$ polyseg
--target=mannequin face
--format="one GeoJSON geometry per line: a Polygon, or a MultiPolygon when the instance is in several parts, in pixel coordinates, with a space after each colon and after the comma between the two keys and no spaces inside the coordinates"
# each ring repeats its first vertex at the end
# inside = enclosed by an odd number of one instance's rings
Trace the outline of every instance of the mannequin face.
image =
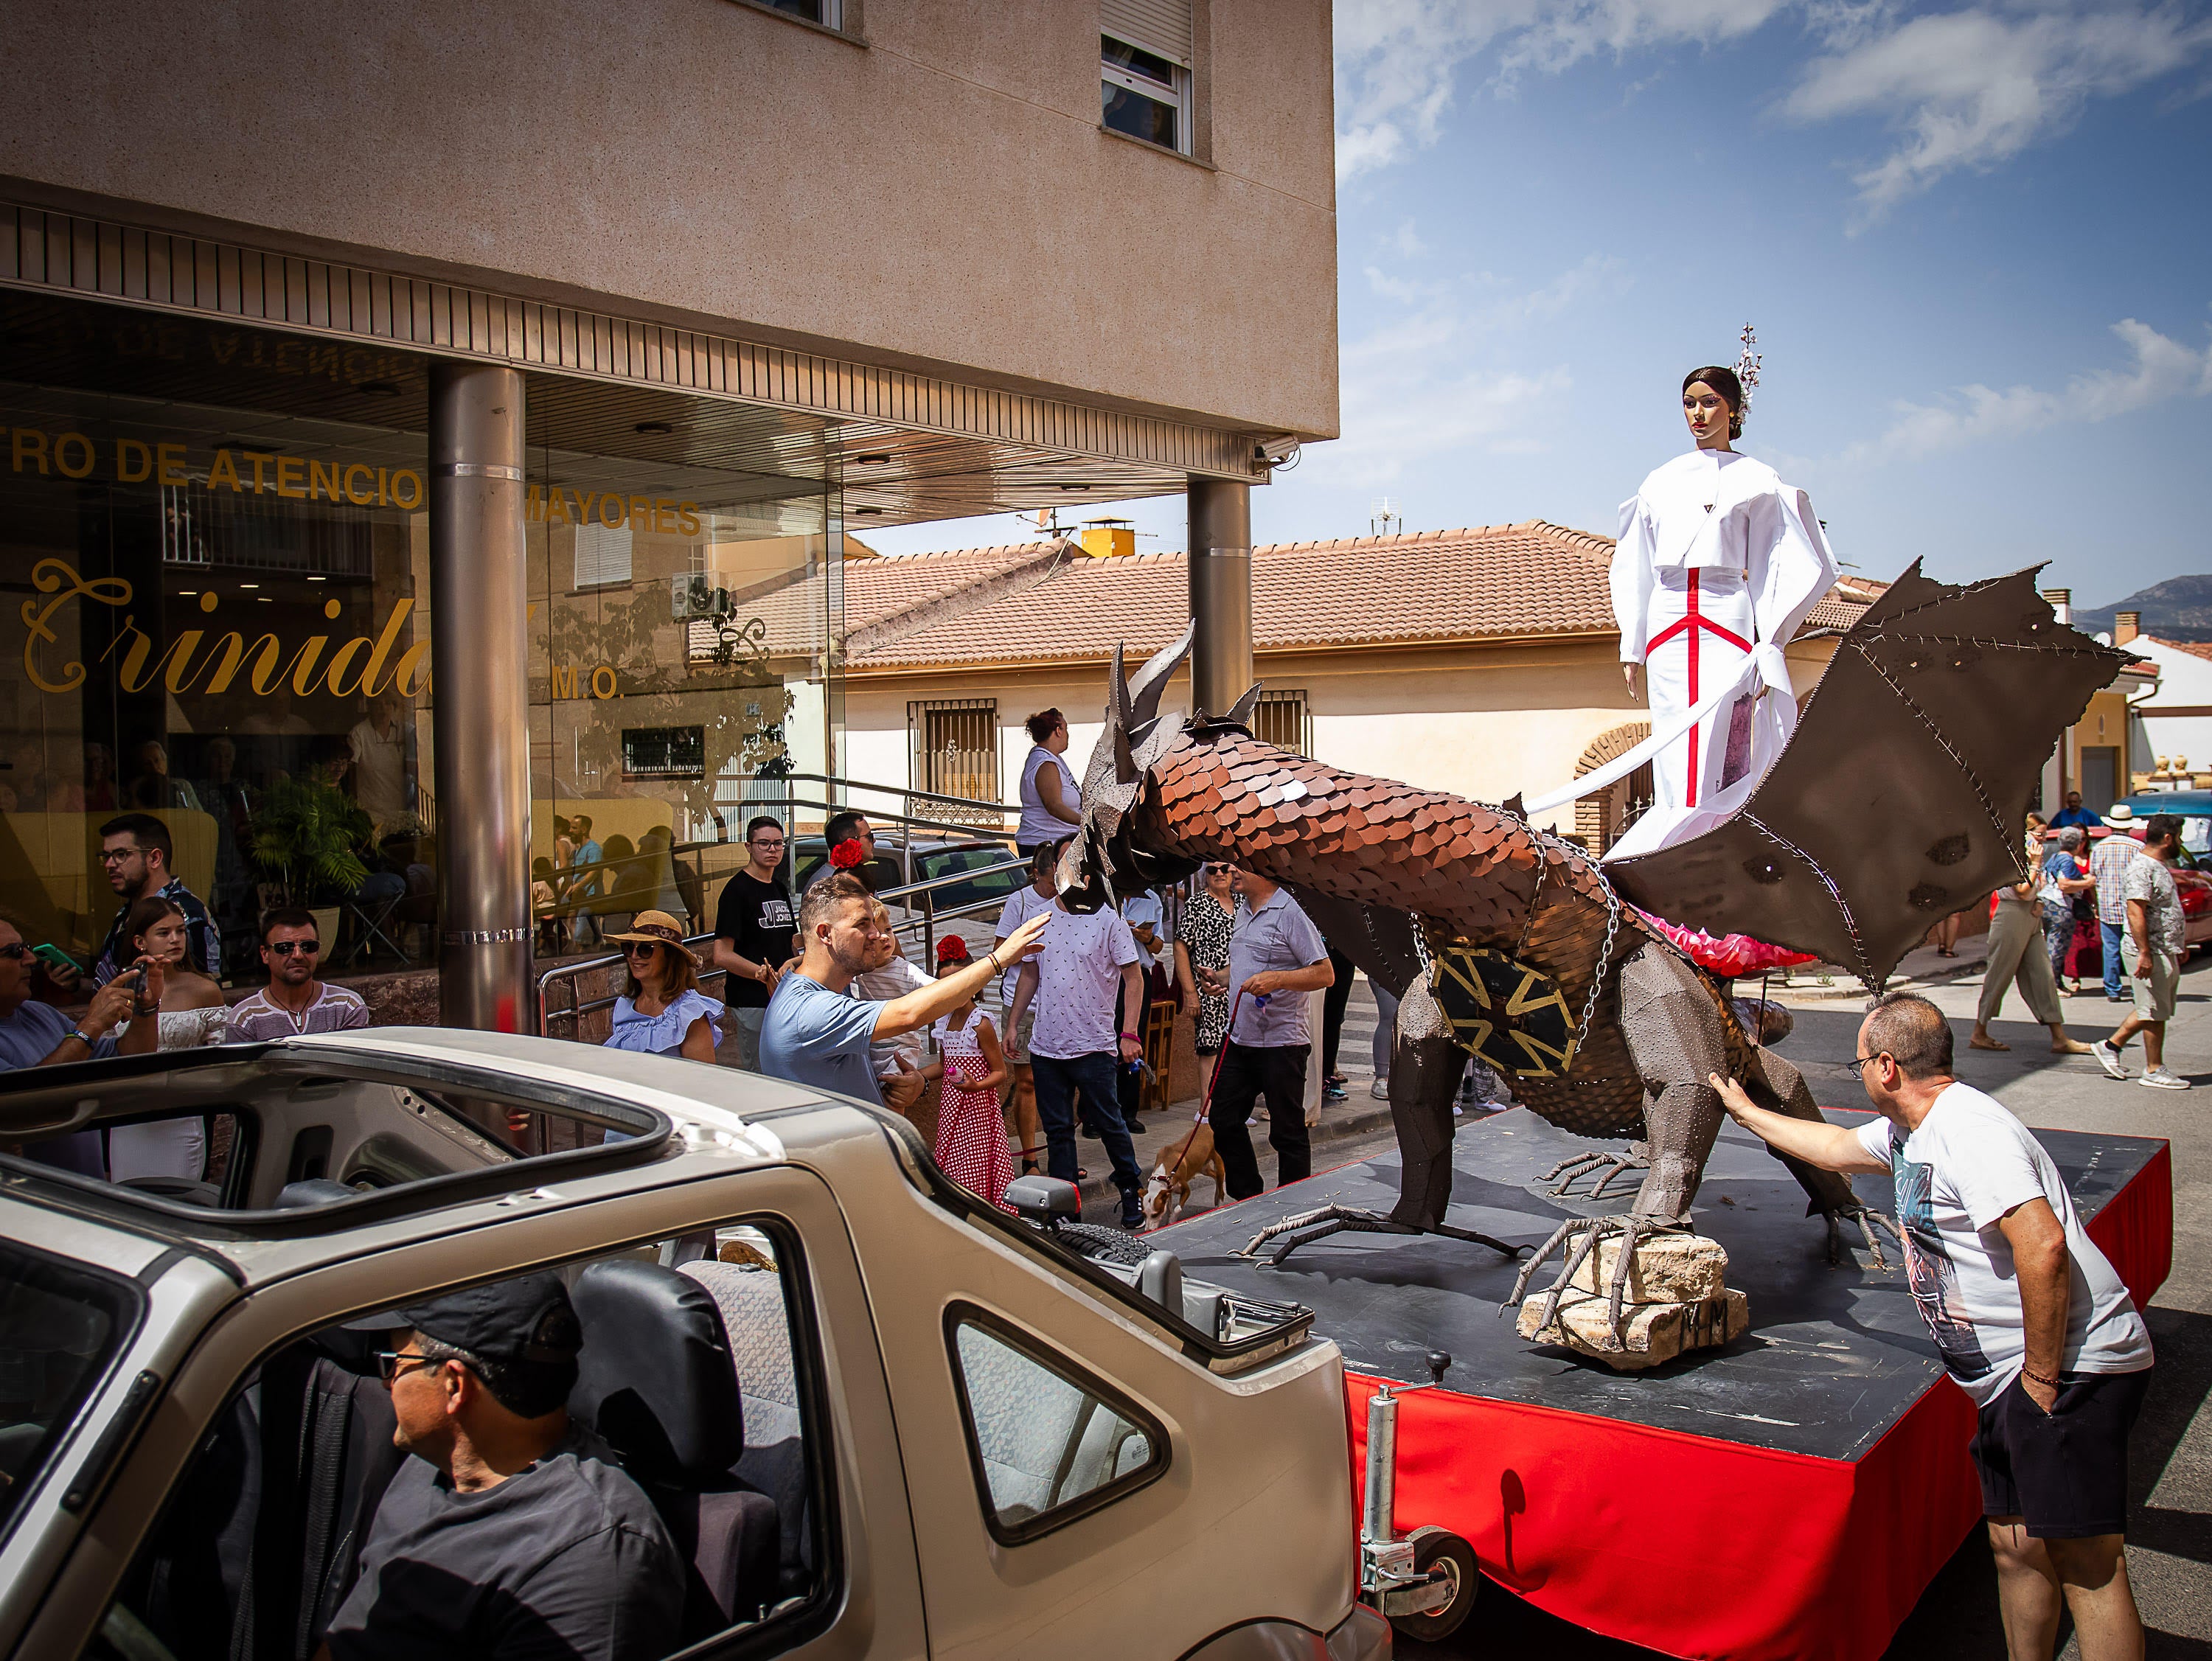
{"type": "Polygon", "coordinates": [[[1729,407],[1723,395],[1703,381],[1693,382],[1682,394],[1684,413],[1691,433],[1699,449],[1727,450],[1730,447],[1729,433],[1731,416],[1729,407]]]}

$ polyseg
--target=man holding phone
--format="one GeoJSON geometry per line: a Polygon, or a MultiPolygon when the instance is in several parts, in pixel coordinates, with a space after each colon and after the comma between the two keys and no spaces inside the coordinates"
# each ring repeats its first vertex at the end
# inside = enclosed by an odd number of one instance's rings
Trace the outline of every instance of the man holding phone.
{"type": "MultiPolygon", "coordinates": [[[[95,992],[84,1015],[75,1021],[56,1006],[31,998],[33,955],[16,922],[0,915],[0,1071],[68,1064],[124,1053],[150,1053],[159,1047],[159,1022],[153,1019],[133,1019],[119,1044],[112,1029],[134,1015],[150,1015],[158,1009],[162,987],[161,967],[142,958],[95,992]]],[[[82,1132],[30,1144],[25,1150],[27,1157],[85,1174],[104,1176],[100,1132],[82,1132]]]]}

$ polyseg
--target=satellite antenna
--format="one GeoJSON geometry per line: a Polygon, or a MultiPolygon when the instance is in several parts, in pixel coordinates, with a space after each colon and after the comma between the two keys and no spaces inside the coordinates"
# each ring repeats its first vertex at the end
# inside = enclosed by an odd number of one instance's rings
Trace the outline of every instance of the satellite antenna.
{"type": "Polygon", "coordinates": [[[1403,521],[1396,499],[1386,496],[1373,499],[1370,512],[1370,531],[1377,536],[1402,533],[1403,521]]]}

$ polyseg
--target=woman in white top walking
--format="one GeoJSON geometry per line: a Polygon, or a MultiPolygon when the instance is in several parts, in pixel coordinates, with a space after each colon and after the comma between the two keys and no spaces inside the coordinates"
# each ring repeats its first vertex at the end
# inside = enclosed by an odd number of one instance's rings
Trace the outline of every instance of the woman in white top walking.
{"type": "Polygon", "coordinates": [[[1071,739],[1066,719],[1056,707],[1030,715],[1025,724],[1034,744],[1024,761],[1020,784],[1021,814],[1016,837],[1018,852],[1026,858],[1038,846],[1060,840],[1082,821],[1079,787],[1072,770],[1063,757],[1071,739]]]}

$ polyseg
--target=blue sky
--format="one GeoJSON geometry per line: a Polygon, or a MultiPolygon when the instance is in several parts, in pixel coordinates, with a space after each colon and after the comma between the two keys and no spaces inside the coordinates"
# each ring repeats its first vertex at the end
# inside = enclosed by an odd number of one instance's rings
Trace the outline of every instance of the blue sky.
{"type": "MultiPolygon", "coordinates": [[[[2101,604],[2171,575],[2212,570],[2201,507],[2212,449],[2212,6],[1994,3],[1954,11],[1848,0],[1339,0],[1335,49],[1343,433],[1254,496],[1255,541],[1364,535],[1376,496],[1395,497],[1407,530],[1543,518],[1610,534],[1619,504],[1649,470],[1683,446],[1676,387],[1694,363],[1735,361],[1741,325],[1754,323],[1765,365],[1743,444],[1811,494],[1842,561],[1883,578],[1922,556],[1932,575],[1968,580],[2044,561],[2082,604],[2101,604]]],[[[1019,538],[1012,518],[896,529],[868,538],[888,552],[1019,538]]],[[[1183,545],[1177,497],[1127,506],[1156,549],[1183,545]]]]}

